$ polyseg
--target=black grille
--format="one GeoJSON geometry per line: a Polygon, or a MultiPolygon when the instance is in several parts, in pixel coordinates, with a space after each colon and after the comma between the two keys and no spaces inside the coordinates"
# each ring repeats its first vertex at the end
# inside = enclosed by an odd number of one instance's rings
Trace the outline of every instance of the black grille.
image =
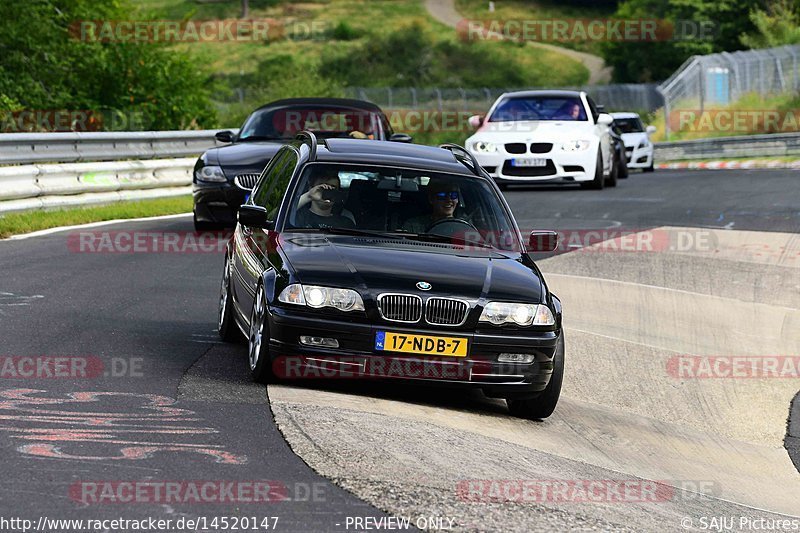
{"type": "Polygon", "coordinates": [[[547,160],[546,166],[540,167],[518,167],[512,166],[510,160],[506,160],[503,166],[502,173],[507,176],[530,177],[547,176],[556,174],[556,169],[552,161],[553,160],[547,160]]]}
{"type": "Polygon", "coordinates": [[[420,321],[422,313],[422,301],[420,297],[413,295],[387,294],[379,296],[378,301],[378,307],[383,318],[390,321],[412,323],[420,321]]]}
{"type": "Polygon", "coordinates": [[[547,153],[551,151],[553,144],[551,143],[532,143],[530,146],[531,153],[547,153]]]}
{"type": "Polygon", "coordinates": [[[460,325],[465,321],[469,308],[468,304],[463,301],[444,298],[430,298],[426,303],[425,317],[427,322],[432,325],[460,325]]]}
{"type": "Polygon", "coordinates": [[[517,154],[524,154],[526,150],[526,147],[524,143],[505,143],[505,148],[508,153],[517,154]]]}
{"type": "Polygon", "coordinates": [[[260,176],[260,174],[252,174],[248,173],[246,174],[238,174],[234,179],[234,183],[240,188],[247,190],[252,190],[254,187],[260,176]]]}

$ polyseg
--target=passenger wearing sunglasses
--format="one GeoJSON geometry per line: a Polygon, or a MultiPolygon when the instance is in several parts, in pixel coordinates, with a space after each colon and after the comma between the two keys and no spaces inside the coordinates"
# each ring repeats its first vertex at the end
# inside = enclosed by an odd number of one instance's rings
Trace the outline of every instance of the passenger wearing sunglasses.
{"type": "Polygon", "coordinates": [[[428,201],[431,206],[431,214],[410,218],[404,224],[401,230],[412,233],[425,233],[429,227],[439,220],[447,218],[453,218],[456,209],[459,205],[460,197],[459,187],[455,183],[443,182],[434,182],[432,181],[428,187],[428,201]]]}

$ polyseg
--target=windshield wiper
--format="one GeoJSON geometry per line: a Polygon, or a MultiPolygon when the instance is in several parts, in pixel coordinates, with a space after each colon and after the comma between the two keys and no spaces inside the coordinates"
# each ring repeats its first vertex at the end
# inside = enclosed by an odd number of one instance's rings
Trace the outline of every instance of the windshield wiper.
{"type": "Polygon", "coordinates": [[[264,141],[279,141],[290,140],[281,137],[265,136],[247,136],[249,137],[238,138],[236,142],[264,141]]]}
{"type": "Polygon", "coordinates": [[[387,232],[383,232],[378,230],[368,230],[352,228],[336,227],[329,228],[320,228],[318,231],[325,233],[344,235],[353,235],[374,236],[387,237],[401,239],[405,237],[405,235],[399,235],[387,232]]]}
{"type": "Polygon", "coordinates": [[[436,242],[454,244],[476,246],[488,249],[495,249],[495,247],[483,242],[479,242],[465,239],[461,237],[453,236],[448,236],[432,233],[409,233],[402,236],[429,242],[436,242]]]}

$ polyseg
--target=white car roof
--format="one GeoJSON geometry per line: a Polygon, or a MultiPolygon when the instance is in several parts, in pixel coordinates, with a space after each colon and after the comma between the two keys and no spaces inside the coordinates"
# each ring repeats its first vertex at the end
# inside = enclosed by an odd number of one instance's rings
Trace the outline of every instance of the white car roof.
{"type": "Polygon", "coordinates": [[[508,98],[535,96],[556,96],[579,97],[586,93],[583,91],[563,90],[556,89],[552,90],[528,90],[503,93],[498,99],[508,98]]]}
{"type": "Polygon", "coordinates": [[[619,119],[628,118],[639,118],[639,114],[632,112],[616,112],[614,113],[610,113],[613,118],[621,118],[619,119]]]}

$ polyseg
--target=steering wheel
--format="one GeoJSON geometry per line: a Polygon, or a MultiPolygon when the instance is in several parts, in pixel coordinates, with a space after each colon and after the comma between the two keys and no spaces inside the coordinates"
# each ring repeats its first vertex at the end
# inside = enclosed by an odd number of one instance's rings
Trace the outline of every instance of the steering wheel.
{"type": "Polygon", "coordinates": [[[474,225],[467,221],[459,218],[443,218],[434,222],[426,228],[425,233],[435,233],[438,235],[451,236],[460,230],[464,230],[465,227],[478,232],[478,230],[474,225]],[[439,231],[432,232],[435,228],[439,231]]]}

